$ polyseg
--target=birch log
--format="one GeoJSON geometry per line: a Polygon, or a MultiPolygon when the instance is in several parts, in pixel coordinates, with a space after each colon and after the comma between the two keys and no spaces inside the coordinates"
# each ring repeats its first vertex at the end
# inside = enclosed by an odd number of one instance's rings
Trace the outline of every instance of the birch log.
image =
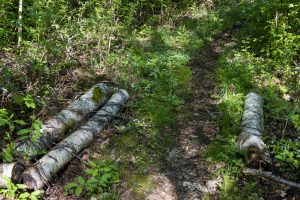
{"type": "Polygon", "coordinates": [[[21,163],[17,162],[13,162],[15,163],[6,163],[0,164],[0,187],[5,187],[7,186],[7,182],[4,177],[11,179],[12,182],[15,183],[20,183],[22,176],[22,175],[24,171],[24,167],[21,163]]]}
{"type": "Polygon", "coordinates": [[[267,163],[271,163],[270,155],[266,146],[262,139],[262,137],[264,130],[263,107],[263,101],[262,97],[255,93],[251,92],[246,97],[242,122],[242,132],[239,137],[237,144],[239,148],[245,151],[245,155],[247,163],[255,162],[259,160],[259,161],[263,161],[267,163]]]}
{"type": "Polygon", "coordinates": [[[100,83],[95,85],[87,92],[68,106],[67,108],[63,110],[58,114],[54,117],[46,122],[41,128],[41,132],[42,136],[38,140],[37,142],[33,142],[28,140],[17,145],[17,151],[26,155],[32,158],[36,157],[42,150],[49,148],[59,141],[65,138],[65,132],[68,127],[73,126],[80,121],[90,113],[96,110],[107,101],[109,93],[108,87],[104,83],[100,83]]]}
{"type": "Polygon", "coordinates": [[[124,90],[120,90],[113,94],[112,96],[105,106],[103,107],[90,119],[80,128],[62,141],[54,148],[47,154],[38,161],[34,166],[27,169],[23,175],[23,180],[26,185],[33,189],[41,189],[51,178],[54,175],[76,156],[76,154],[93,141],[95,137],[113,117],[118,111],[121,106],[127,101],[129,97],[128,93],[124,90]]]}

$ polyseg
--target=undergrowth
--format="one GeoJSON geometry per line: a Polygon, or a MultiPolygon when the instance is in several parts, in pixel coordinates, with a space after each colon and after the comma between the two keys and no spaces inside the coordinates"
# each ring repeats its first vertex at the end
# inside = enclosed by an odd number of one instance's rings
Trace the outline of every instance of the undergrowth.
{"type": "MultiPolygon", "coordinates": [[[[250,92],[256,92],[264,98],[265,135],[264,140],[267,144],[274,162],[271,166],[259,166],[266,170],[295,181],[299,181],[299,163],[300,159],[298,150],[299,130],[298,126],[299,118],[299,80],[298,76],[299,48],[299,35],[296,30],[299,29],[299,21],[296,16],[299,12],[299,5],[293,1],[242,1],[229,7],[226,1],[219,4],[225,9],[220,16],[224,17],[224,27],[229,29],[234,46],[225,49],[219,59],[217,74],[220,86],[219,105],[219,115],[220,133],[207,151],[207,156],[215,162],[224,162],[228,168],[219,172],[223,179],[223,184],[221,188],[221,199],[248,199],[273,198],[281,194],[255,189],[264,186],[256,180],[243,175],[242,170],[245,166],[243,159],[243,154],[236,146],[236,142],[241,130],[240,124],[243,112],[243,103],[246,95],[250,92]],[[244,190],[239,192],[236,190],[244,190]]],[[[272,192],[277,190],[273,187],[272,192]]]]}
{"type": "MultiPolygon", "coordinates": [[[[220,133],[214,140],[206,154],[212,161],[226,164],[224,168],[218,172],[223,178],[221,189],[221,199],[258,199],[267,192],[257,190],[259,183],[254,180],[244,180],[241,170],[245,165],[242,154],[235,146],[240,130],[244,99],[248,92],[254,91],[260,94],[264,99],[266,142],[269,146],[276,168],[272,171],[292,180],[299,181],[299,137],[300,123],[299,96],[300,92],[299,83],[299,6],[297,0],[247,1],[204,1],[200,3],[192,1],[140,1],[134,2],[126,0],[106,1],[42,1],[28,1],[24,8],[24,27],[21,44],[17,47],[17,35],[15,31],[19,25],[15,1],[0,1],[0,53],[0,90],[1,94],[0,115],[0,131],[1,145],[9,147],[7,151],[1,153],[1,161],[10,162],[17,160],[14,153],[16,141],[30,138],[34,141],[39,137],[41,122],[47,115],[56,113],[67,103],[66,99],[73,99],[76,94],[97,82],[105,81],[128,90],[132,98],[128,106],[131,120],[118,131],[123,133],[112,138],[113,142],[99,153],[97,159],[116,160],[120,166],[120,176],[139,197],[143,198],[153,187],[153,178],[146,173],[152,166],[156,167],[165,158],[167,150],[174,144],[172,128],[186,96],[193,95],[189,84],[192,74],[189,65],[197,50],[202,48],[217,35],[230,30],[231,39],[235,46],[226,47],[218,61],[217,75],[220,89],[218,110],[219,116],[220,133]]],[[[90,192],[95,185],[89,186],[80,178],[71,190],[80,196],[83,191],[90,192]]],[[[118,199],[118,194],[111,190],[112,183],[106,191],[118,199]]],[[[104,191],[96,191],[97,195],[104,191]]]]}

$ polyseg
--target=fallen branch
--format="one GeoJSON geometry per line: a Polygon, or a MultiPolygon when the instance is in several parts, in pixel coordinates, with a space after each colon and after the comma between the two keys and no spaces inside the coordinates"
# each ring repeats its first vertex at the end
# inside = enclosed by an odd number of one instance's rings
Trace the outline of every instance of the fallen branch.
{"type": "Polygon", "coordinates": [[[31,188],[36,189],[41,189],[44,185],[50,181],[51,177],[55,174],[61,169],[70,161],[85,147],[89,145],[105,126],[113,117],[112,116],[116,114],[122,105],[127,101],[129,97],[128,93],[124,90],[120,90],[113,94],[108,102],[90,119],[79,129],[70,135],[62,141],[53,149],[47,154],[40,159],[34,166],[27,169],[23,175],[23,179],[24,183],[31,188]]]}
{"type": "Polygon", "coordinates": [[[275,175],[270,172],[268,172],[260,170],[248,168],[245,168],[243,171],[243,173],[252,175],[257,176],[258,176],[270,179],[277,182],[287,185],[300,189],[300,184],[287,180],[275,175]]]}
{"type": "Polygon", "coordinates": [[[21,163],[17,162],[13,162],[15,163],[6,163],[0,164],[0,187],[6,187],[7,185],[7,180],[5,180],[6,178],[10,179],[13,183],[20,183],[22,176],[22,175],[24,171],[24,167],[21,163]]]}
{"type": "Polygon", "coordinates": [[[261,137],[262,137],[264,130],[263,107],[263,101],[262,97],[255,93],[249,93],[246,97],[242,122],[242,132],[239,137],[237,144],[241,150],[245,150],[245,156],[247,163],[258,162],[263,161],[267,163],[272,163],[269,152],[266,146],[261,137]]]}
{"type": "Polygon", "coordinates": [[[54,117],[46,122],[41,128],[41,132],[42,136],[38,139],[37,143],[30,140],[27,140],[17,145],[17,152],[27,155],[32,158],[36,157],[42,150],[50,148],[54,144],[66,137],[65,136],[66,129],[73,126],[80,121],[90,113],[96,110],[107,101],[108,96],[109,92],[108,88],[104,83],[100,83],[95,85],[87,92],[79,98],[77,99],[65,109],[58,114],[54,117]]]}

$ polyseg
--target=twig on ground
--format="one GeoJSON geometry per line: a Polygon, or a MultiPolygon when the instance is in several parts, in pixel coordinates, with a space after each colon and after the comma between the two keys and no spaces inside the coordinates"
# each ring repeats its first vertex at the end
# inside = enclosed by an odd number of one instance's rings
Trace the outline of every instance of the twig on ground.
{"type": "Polygon", "coordinates": [[[280,177],[275,175],[270,172],[260,170],[249,168],[245,168],[243,171],[243,173],[262,177],[267,178],[280,183],[283,184],[294,187],[300,189],[300,184],[298,183],[293,182],[280,177]]]}

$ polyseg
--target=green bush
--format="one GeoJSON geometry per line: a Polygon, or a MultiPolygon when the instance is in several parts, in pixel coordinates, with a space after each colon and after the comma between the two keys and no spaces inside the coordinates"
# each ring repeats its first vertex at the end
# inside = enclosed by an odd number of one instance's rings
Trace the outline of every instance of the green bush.
{"type": "Polygon", "coordinates": [[[76,197],[88,197],[95,196],[101,199],[109,199],[109,195],[111,199],[118,199],[116,198],[111,198],[116,195],[111,189],[112,185],[120,181],[119,175],[119,171],[117,165],[113,163],[105,163],[102,161],[89,161],[89,168],[85,172],[89,178],[86,179],[80,176],[76,178],[76,183],[68,183],[65,187],[65,195],[71,194],[75,194],[76,197]]]}

